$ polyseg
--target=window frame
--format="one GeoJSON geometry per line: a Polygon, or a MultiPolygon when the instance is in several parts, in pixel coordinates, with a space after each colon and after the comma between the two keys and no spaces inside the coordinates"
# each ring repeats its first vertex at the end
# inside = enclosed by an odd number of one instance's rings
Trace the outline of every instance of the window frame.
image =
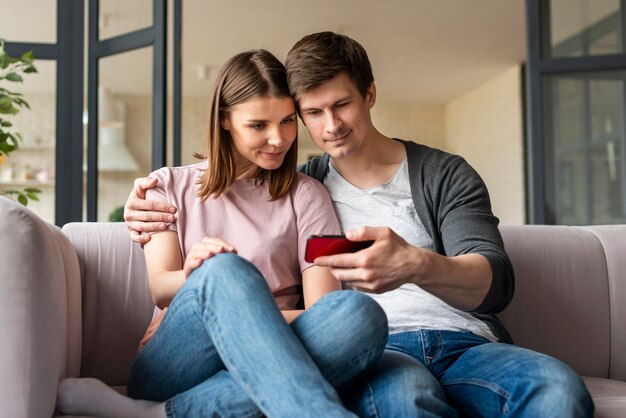
{"type": "MultiPolygon", "coordinates": [[[[575,57],[551,57],[550,0],[526,0],[527,30],[527,62],[525,74],[526,128],[526,150],[527,224],[555,224],[555,216],[548,211],[546,193],[556,193],[546,189],[546,176],[550,174],[546,168],[547,155],[545,150],[546,144],[550,140],[545,134],[547,125],[550,121],[549,109],[545,107],[547,91],[546,77],[562,74],[583,73],[626,69],[626,0],[620,0],[620,13],[621,25],[620,38],[622,46],[622,52],[618,54],[599,55],[575,57]]],[[[626,188],[626,179],[623,179],[623,188],[626,188]]]]}

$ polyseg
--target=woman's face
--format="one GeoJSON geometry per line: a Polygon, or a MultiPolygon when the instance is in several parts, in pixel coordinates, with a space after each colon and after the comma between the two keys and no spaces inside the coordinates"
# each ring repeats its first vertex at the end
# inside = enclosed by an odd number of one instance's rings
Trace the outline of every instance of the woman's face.
{"type": "Polygon", "coordinates": [[[230,111],[225,116],[222,121],[222,128],[229,131],[233,140],[235,160],[237,169],[236,178],[254,178],[258,167],[271,171],[278,168],[282,165],[285,156],[295,139],[297,132],[297,118],[293,100],[288,97],[278,98],[263,97],[250,100],[231,107],[230,111]]]}

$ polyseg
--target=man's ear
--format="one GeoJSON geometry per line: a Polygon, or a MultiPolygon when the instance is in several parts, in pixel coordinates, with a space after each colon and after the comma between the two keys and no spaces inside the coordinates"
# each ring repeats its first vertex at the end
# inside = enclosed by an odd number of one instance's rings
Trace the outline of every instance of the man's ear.
{"type": "Polygon", "coordinates": [[[368,89],[367,88],[366,97],[366,101],[370,109],[373,107],[376,101],[376,87],[375,82],[372,82],[368,89]]]}

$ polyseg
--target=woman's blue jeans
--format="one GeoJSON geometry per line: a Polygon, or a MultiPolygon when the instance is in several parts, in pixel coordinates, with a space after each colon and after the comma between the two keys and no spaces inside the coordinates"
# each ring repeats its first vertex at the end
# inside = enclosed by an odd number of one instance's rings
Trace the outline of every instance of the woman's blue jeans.
{"type": "Polygon", "coordinates": [[[484,338],[467,332],[422,330],[390,335],[387,348],[380,361],[346,393],[341,394],[346,406],[361,417],[545,417],[592,417],[594,412],[593,402],[583,382],[575,372],[563,363],[549,356],[509,344],[491,342],[484,338]]]}
{"type": "Polygon", "coordinates": [[[383,352],[387,337],[387,321],[383,311],[370,297],[351,291],[340,291],[326,295],[289,325],[285,322],[261,273],[250,263],[231,253],[217,255],[207,260],[193,272],[173,300],[157,332],[138,355],[130,370],[127,394],[134,398],[166,402],[166,412],[169,417],[254,417],[264,415],[275,417],[354,417],[344,406],[336,391],[368,368],[383,352]]]}

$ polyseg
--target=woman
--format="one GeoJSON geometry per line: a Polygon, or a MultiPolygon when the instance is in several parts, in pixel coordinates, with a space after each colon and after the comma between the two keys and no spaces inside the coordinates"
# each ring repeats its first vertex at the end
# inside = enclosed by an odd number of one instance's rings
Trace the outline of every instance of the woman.
{"type": "Polygon", "coordinates": [[[145,248],[150,290],[156,305],[165,310],[154,316],[129,375],[128,393],[131,398],[150,400],[139,401],[123,397],[94,379],[69,379],[62,382],[59,391],[58,408],[65,413],[114,416],[285,416],[354,416],[344,408],[334,388],[341,388],[380,356],[387,338],[386,319],[381,309],[366,296],[350,291],[333,292],[341,287],[326,268],[314,266],[304,260],[305,239],[312,234],[336,234],[340,230],[328,195],[321,184],[295,171],[297,126],[295,106],[289,93],[283,65],[267,51],[258,50],[236,55],[224,65],[216,81],[209,118],[206,161],[192,166],[161,169],[152,174],[159,179],[159,186],[150,199],[166,201],[178,207],[178,219],[167,231],[154,234],[145,248]],[[297,301],[303,295],[306,311],[297,310],[297,301]]]}

